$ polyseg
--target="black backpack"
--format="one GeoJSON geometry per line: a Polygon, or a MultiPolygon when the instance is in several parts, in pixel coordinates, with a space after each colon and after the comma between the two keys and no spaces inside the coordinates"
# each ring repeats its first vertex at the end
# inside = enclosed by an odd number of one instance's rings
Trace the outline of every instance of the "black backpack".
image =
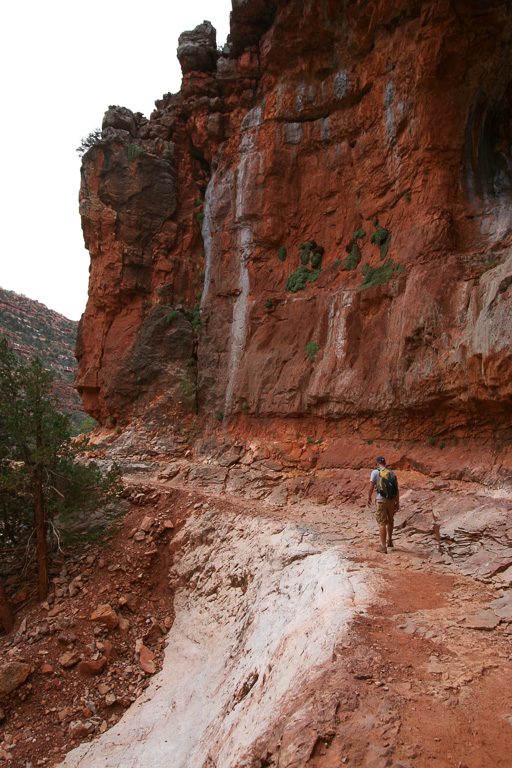
{"type": "Polygon", "coordinates": [[[396,475],[392,470],[384,468],[379,468],[379,478],[377,486],[377,490],[382,497],[391,499],[396,497],[398,494],[398,483],[396,475]]]}

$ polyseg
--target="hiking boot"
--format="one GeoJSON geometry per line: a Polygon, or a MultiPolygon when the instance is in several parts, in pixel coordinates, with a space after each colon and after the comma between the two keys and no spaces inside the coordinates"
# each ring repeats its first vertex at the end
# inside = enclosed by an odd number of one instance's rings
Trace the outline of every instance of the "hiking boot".
{"type": "Polygon", "coordinates": [[[379,546],[376,551],[382,553],[387,554],[387,548],[384,546],[379,546]]]}
{"type": "Polygon", "coordinates": [[[394,544],[391,540],[387,542],[387,547],[390,548],[394,548],[394,544]]]}

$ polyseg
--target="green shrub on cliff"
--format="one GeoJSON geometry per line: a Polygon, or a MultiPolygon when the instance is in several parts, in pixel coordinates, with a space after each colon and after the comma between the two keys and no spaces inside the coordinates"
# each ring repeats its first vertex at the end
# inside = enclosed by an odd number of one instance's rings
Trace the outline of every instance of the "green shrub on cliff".
{"type": "Polygon", "coordinates": [[[312,242],[305,243],[300,246],[299,257],[301,262],[305,267],[309,263],[311,252],[312,242]]]}
{"type": "Polygon", "coordinates": [[[313,341],[309,341],[306,346],[306,353],[310,361],[314,364],[316,356],[319,350],[319,345],[313,341]]]}
{"type": "Polygon", "coordinates": [[[178,316],[178,312],[176,311],[172,311],[174,312],[168,313],[165,317],[165,323],[168,324],[169,324],[178,316]]]}
{"type": "Polygon", "coordinates": [[[124,153],[128,160],[132,161],[144,154],[144,150],[140,146],[133,144],[126,144],[124,147],[124,153]]]}
{"type": "Polygon", "coordinates": [[[185,376],[181,379],[180,386],[180,390],[184,400],[189,407],[195,412],[197,408],[196,402],[197,394],[197,387],[194,381],[187,376],[185,376]]]}
{"type": "Polygon", "coordinates": [[[285,285],[285,289],[293,293],[294,293],[305,288],[307,282],[311,283],[316,281],[320,273],[320,269],[313,271],[309,270],[307,266],[301,265],[288,278],[285,285]]]}
{"type": "Polygon", "coordinates": [[[359,264],[361,260],[361,254],[360,249],[356,241],[351,244],[353,245],[346,247],[349,253],[344,263],[345,268],[349,271],[355,270],[359,264]]]}
{"type": "Polygon", "coordinates": [[[311,266],[313,270],[317,270],[321,268],[322,264],[322,254],[318,252],[315,252],[312,257],[311,260],[311,266]]]}
{"type": "Polygon", "coordinates": [[[373,268],[366,264],[361,268],[365,279],[358,290],[360,291],[373,286],[382,284],[386,282],[394,276],[400,275],[405,270],[405,265],[395,264],[391,258],[386,261],[384,265],[379,267],[373,268]]]}
{"type": "Polygon", "coordinates": [[[199,330],[201,326],[200,310],[200,306],[199,302],[196,302],[193,309],[192,316],[191,320],[192,326],[195,330],[199,330]]]}
{"type": "Polygon", "coordinates": [[[390,232],[386,229],[377,225],[379,220],[375,220],[377,223],[375,224],[376,228],[371,238],[371,242],[379,246],[381,259],[382,261],[386,258],[390,244],[391,236],[390,232]]]}
{"type": "Polygon", "coordinates": [[[283,262],[286,260],[287,252],[287,248],[283,246],[279,248],[277,255],[279,260],[283,262]]]}
{"type": "Polygon", "coordinates": [[[322,258],[324,253],[324,249],[321,245],[317,245],[314,240],[308,240],[308,243],[302,243],[299,247],[299,253],[300,265],[287,279],[285,285],[285,290],[294,293],[304,290],[306,283],[314,283],[322,270],[322,258]],[[310,260],[312,269],[308,267],[310,260]]]}

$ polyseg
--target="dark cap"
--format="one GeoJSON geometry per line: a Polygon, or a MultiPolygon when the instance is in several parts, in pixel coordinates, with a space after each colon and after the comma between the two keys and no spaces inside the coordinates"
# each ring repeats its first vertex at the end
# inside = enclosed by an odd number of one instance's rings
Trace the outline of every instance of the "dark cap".
{"type": "Polygon", "coordinates": [[[376,461],[377,464],[381,464],[385,465],[386,463],[385,458],[381,456],[377,458],[376,461]]]}

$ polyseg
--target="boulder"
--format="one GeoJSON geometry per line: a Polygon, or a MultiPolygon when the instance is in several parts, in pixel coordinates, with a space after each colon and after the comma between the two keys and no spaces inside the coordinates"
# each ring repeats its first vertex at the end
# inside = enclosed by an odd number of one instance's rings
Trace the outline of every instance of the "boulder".
{"type": "Polygon", "coordinates": [[[13,661],[0,664],[0,696],[9,694],[25,682],[32,669],[30,665],[22,662],[13,661]]]}
{"type": "Polygon", "coordinates": [[[119,623],[119,618],[110,604],[102,604],[97,607],[90,616],[90,620],[98,622],[105,625],[110,631],[115,629],[119,623]]]}
{"type": "Polygon", "coordinates": [[[209,21],[205,21],[193,30],[184,32],[179,36],[178,43],[177,56],[181,66],[182,71],[184,75],[191,72],[196,71],[206,72],[214,69],[216,58],[216,31],[209,21]]]}
{"type": "Polygon", "coordinates": [[[95,676],[101,674],[107,662],[107,658],[103,656],[96,660],[84,660],[79,663],[78,667],[78,671],[82,674],[86,676],[95,676]]]}
{"type": "Polygon", "coordinates": [[[68,731],[69,737],[73,740],[81,740],[85,738],[89,735],[94,732],[95,728],[95,724],[90,721],[74,721],[69,724],[68,731]]]}
{"type": "Polygon", "coordinates": [[[144,672],[150,674],[154,674],[156,670],[154,662],[155,654],[143,645],[140,650],[140,655],[139,659],[140,665],[144,672]]]}
{"type": "Polygon", "coordinates": [[[63,654],[59,658],[59,662],[63,668],[69,668],[77,664],[81,660],[81,656],[78,652],[74,651],[69,651],[63,654]]]}

